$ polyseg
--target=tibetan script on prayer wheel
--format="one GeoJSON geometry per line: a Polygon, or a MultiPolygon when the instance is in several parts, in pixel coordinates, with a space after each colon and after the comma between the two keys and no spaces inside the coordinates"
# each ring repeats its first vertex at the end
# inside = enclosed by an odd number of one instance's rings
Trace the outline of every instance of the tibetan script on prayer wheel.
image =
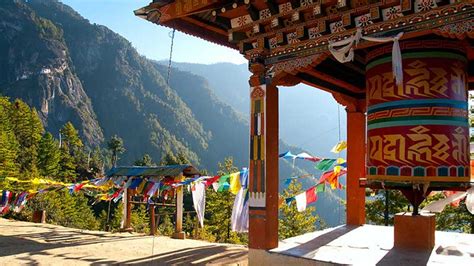
{"type": "Polygon", "coordinates": [[[460,44],[454,41],[438,40],[410,41],[400,43],[403,60],[403,81],[401,85],[396,85],[392,72],[392,64],[391,45],[378,48],[370,52],[367,57],[366,79],[367,93],[367,178],[372,180],[402,182],[418,181],[453,182],[465,182],[470,180],[468,107],[467,96],[467,60],[460,44]]]}

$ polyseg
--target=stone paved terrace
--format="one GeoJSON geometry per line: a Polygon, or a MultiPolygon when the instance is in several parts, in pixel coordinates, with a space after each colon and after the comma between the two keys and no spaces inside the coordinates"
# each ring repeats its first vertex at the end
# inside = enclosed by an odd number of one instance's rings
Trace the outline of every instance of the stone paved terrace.
{"type": "Polygon", "coordinates": [[[116,264],[177,265],[229,264],[234,265],[247,265],[247,248],[243,246],[218,244],[194,240],[178,240],[165,237],[155,237],[154,250],[152,255],[153,237],[135,234],[125,233],[112,234],[106,232],[81,230],[46,224],[39,224],[8,220],[0,218],[0,265],[23,265],[28,264],[39,265],[93,265],[116,264]]]}
{"type": "Polygon", "coordinates": [[[279,247],[268,252],[259,252],[255,255],[251,249],[249,256],[264,259],[274,265],[392,265],[452,265],[456,266],[467,265],[474,266],[474,235],[436,231],[436,244],[434,250],[425,252],[406,251],[393,249],[393,227],[367,225],[360,227],[341,226],[307,234],[280,241],[279,247]]]}

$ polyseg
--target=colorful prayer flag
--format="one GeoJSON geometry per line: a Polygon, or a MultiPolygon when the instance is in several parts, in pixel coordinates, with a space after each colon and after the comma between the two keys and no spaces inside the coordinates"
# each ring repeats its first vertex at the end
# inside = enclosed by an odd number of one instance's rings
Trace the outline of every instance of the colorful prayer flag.
{"type": "Polygon", "coordinates": [[[305,152],[303,152],[296,155],[297,160],[298,159],[309,160],[307,161],[317,162],[321,160],[321,158],[313,156],[305,152]]]}
{"type": "Polygon", "coordinates": [[[347,142],[345,141],[341,141],[335,145],[331,150],[331,152],[335,153],[339,153],[347,148],[347,142]]]}
{"type": "Polygon", "coordinates": [[[279,158],[290,159],[295,159],[296,157],[297,156],[293,154],[289,151],[286,152],[279,155],[279,158]]]}
{"type": "Polygon", "coordinates": [[[239,191],[241,187],[240,176],[240,172],[237,172],[230,175],[230,186],[229,190],[232,194],[236,195],[239,191]]]}
{"type": "Polygon", "coordinates": [[[315,167],[315,168],[322,171],[326,171],[330,169],[336,161],[335,159],[322,159],[315,167]]]}

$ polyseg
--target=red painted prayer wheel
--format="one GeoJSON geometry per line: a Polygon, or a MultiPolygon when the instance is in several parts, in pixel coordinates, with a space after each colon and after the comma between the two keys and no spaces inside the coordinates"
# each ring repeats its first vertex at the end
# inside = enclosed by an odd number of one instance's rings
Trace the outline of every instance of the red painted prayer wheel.
{"type": "Polygon", "coordinates": [[[397,86],[392,75],[392,44],[377,48],[368,53],[366,72],[367,98],[367,180],[400,183],[423,183],[430,182],[430,187],[446,187],[455,186],[459,182],[470,182],[470,163],[467,82],[467,53],[462,42],[447,40],[435,40],[425,40],[400,42],[403,60],[403,85],[397,86]]]}

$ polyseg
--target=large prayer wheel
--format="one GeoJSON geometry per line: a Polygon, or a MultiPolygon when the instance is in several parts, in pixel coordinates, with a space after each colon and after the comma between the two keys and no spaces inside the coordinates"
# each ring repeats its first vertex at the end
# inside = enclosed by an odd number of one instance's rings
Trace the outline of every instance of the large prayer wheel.
{"type": "Polygon", "coordinates": [[[400,43],[403,61],[403,82],[397,86],[392,73],[392,44],[374,49],[367,54],[366,78],[367,92],[367,180],[405,184],[410,183],[429,184],[434,190],[436,186],[445,188],[454,187],[458,184],[470,182],[468,103],[467,90],[467,62],[465,45],[457,41],[433,39],[429,40],[405,41],[400,43]]]}

